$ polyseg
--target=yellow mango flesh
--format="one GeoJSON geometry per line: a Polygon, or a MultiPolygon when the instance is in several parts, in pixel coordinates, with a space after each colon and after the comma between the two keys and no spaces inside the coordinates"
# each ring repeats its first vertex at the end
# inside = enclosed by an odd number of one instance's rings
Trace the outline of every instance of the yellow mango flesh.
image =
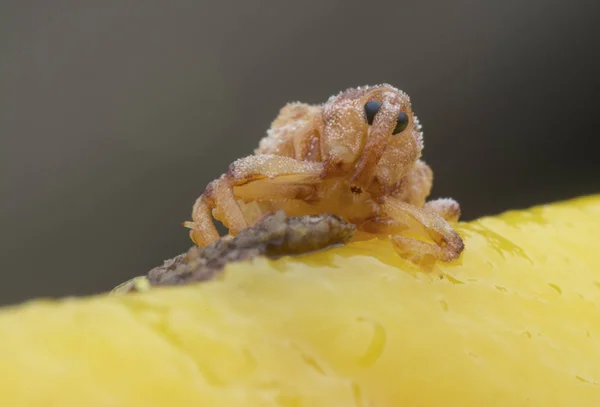
{"type": "Polygon", "coordinates": [[[414,406],[600,406],[600,195],[460,224],[457,228],[465,240],[466,250],[458,263],[437,266],[427,274],[400,260],[387,239],[359,242],[307,255],[270,261],[262,258],[229,266],[220,280],[184,287],[154,289],[140,294],[33,302],[0,311],[0,406],[128,406],[315,406],[409,407],[414,406]]]}

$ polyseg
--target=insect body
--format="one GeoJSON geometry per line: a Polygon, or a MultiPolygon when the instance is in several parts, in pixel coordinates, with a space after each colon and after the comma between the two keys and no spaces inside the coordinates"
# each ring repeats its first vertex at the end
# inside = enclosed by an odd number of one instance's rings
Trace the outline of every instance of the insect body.
{"type": "Polygon", "coordinates": [[[213,217],[222,222],[233,236],[268,215],[283,209],[288,216],[316,215],[326,213],[334,214],[355,225],[360,230],[372,233],[388,233],[400,256],[418,263],[424,260],[453,261],[463,250],[462,238],[447,222],[457,221],[460,215],[459,203],[451,199],[442,199],[426,202],[432,186],[432,170],[420,159],[423,146],[421,127],[413,113],[408,95],[392,86],[386,84],[349,89],[331,98],[323,105],[290,103],[282,109],[253,155],[237,160],[230,165],[228,172],[210,183],[194,205],[191,222],[186,222],[192,240],[199,246],[205,246],[220,238],[213,222],[213,217]]]}

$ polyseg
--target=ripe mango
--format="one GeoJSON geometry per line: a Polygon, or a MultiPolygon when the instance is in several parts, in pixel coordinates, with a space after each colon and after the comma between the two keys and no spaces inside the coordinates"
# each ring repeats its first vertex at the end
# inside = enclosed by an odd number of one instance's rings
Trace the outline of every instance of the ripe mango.
{"type": "Polygon", "coordinates": [[[56,300],[39,300],[0,310],[0,406],[88,407],[219,406],[351,407],[484,406],[600,406],[600,195],[503,214],[456,225],[467,247],[458,262],[439,264],[426,273],[400,258],[386,238],[361,241],[315,253],[272,260],[260,258],[229,265],[217,280],[183,287],[154,288],[142,293],[56,300]]]}

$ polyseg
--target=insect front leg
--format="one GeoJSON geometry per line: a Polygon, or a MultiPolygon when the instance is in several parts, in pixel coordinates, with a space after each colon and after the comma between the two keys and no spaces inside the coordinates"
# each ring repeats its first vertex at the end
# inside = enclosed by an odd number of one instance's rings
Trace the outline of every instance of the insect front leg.
{"type": "Polygon", "coordinates": [[[395,198],[386,197],[382,206],[383,212],[395,222],[402,224],[404,219],[408,216],[423,226],[428,235],[435,243],[428,243],[412,238],[400,235],[396,235],[392,236],[392,241],[398,253],[403,257],[417,263],[428,258],[432,258],[439,261],[449,262],[458,258],[463,250],[464,246],[462,239],[458,233],[439,215],[427,209],[414,206],[404,202],[395,198]]]}
{"type": "Polygon", "coordinates": [[[227,173],[209,184],[203,195],[197,200],[192,213],[192,221],[184,224],[191,229],[190,235],[193,241],[199,246],[204,246],[218,239],[219,235],[212,219],[213,215],[227,227],[231,236],[250,226],[249,217],[240,206],[240,201],[261,201],[299,199],[304,199],[308,197],[314,186],[320,182],[323,169],[322,163],[299,161],[292,158],[274,155],[256,155],[240,159],[231,164],[227,173]]]}

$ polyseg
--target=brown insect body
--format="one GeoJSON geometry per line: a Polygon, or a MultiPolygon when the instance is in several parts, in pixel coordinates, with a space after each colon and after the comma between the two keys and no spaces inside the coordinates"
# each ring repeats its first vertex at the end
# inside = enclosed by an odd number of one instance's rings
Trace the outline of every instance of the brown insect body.
{"type": "Polygon", "coordinates": [[[316,215],[326,213],[334,214],[356,225],[358,229],[368,232],[393,234],[392,241],[400,255],[415,262],[429,259],[447,261],[455,260],[463,249],[462,239],[447,222],[459,220],[460,208],[454,200],[445,198],[425,203],[432,187],[432,170],[420,159],[423,146],[421,127],[413,113],[408,95],[392,86],[385,84],[349,89],[331,98],[322,106],[291,102],[282,109],[253,155],[238,160],[231,164],[227,173],[209,184],[193,207],[192,222],[187,222],[192,240],[199,246],[206,246],[219,238],[211,216],[221,221],[233,235],[254,224],[268,214],[283,209],[288,216],[316,215]],[[430,243],[410,235],[419,232],[430,239],[430,243]]]}

